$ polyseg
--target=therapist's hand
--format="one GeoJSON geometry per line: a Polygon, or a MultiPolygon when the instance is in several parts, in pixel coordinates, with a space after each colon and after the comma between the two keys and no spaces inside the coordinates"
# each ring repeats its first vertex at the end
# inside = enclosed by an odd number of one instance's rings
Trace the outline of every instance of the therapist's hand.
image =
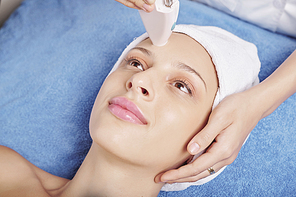
{"type": "Polygon", "coordinates": [[[123,4],[128,7],[138,9],[145,10],[143,11],[149,12],[153,11],[154,7],[154,4],[156,0],[115,0],[123,4]]]}
{"type": "Polygon", "coordinates": [[[210,175],[208,168],[212,167],[216,172],[223,167],[232,163],[237,156],[244,142],[248,135],[253,129],[262,117],[262,115],[258,105],[258,100],[254,94],[255,93],[243,92],[228,96],[214,109],[209,118],[209,122],[191,141],[188,145],[187,149],[190,154],[194,155],[206,149],[205,153],[198,157],[194,162],[181,167],[178,169],[172,170],[159,174],[155,179],[156,182],[166,182],[170,183],[179,182],[193,182],[210,175]]]}
{"type": "Polygon", "coordinates": [[[156,182],[160,181],[169,183],[176,182],[185,182],[196,181],[209,175],[207,169],[212,167],[216,172],[224,166],[233,162],[237,156],[246,138],[251,131],[261,119],[269,115],[283,102],[292,95],[296,93],[296,49],[272,74],[259,84],[243,92],[231,95],[227,97],[214,109],[209,118],[208,124],[192,139],[187,148],[189,153],[193,155],[206,149],[206,152],[199,157],[193,162],[177,169],[160,174],[155,177],[156,182]],[[197,147],[193,152],[190,147],[197,147]]]}

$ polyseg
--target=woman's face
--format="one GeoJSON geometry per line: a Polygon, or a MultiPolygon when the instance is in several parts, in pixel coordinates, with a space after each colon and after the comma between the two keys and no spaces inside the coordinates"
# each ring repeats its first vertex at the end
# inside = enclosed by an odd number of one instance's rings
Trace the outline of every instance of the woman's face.
{"type": "Polygon", "coordinates": [[[187,144],[192,137],[204,127],[208,119],[217,89],[217,79],[215,70],[210,57],[203,47],[193,39],[183,34],[173,33],[166,45],[161,47],[154,46],[149,39],[144,40],[129,52],[117,70],[112,73],[105,81],[101,88],[94,105],[90,122],[90,131],[93,141],[112,154],[132,164],[146,166],[160,170],[168,169],[182,164],[189,156],[186,150],[187,144]]]}

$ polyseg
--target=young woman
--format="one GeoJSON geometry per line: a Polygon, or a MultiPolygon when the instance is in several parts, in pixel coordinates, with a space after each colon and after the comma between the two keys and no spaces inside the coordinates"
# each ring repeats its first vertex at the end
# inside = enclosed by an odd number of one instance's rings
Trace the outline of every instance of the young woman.
{"type": "Polygon", "coordinates": [[[256,49],[250,44],[221,29],[212,27],[181,26],[176,28],[178,33],[173,33],[166,45],[162,47],[153,46],[147,35],[142,36],[127,48],[115,66],[115,70],[107,77],[99,92],[92,111],[90,121],[90,132],[93,142],[91,147],[83,163],[73,179],[69,180],[52,175],[40,169],[9,148],[0,147],[0,175],[0,196],[156,196],[165,183],[155,183],[155,177],[161,172],[178,167],[192,159],[186,148],[190,139],[206,125],[213,106],[231,92],[240,91],[251,86],[256,82],[260,64],[256,55],[256,49]],[[237,46],[235,50],[230,48],[227,54],[235,54],[238,50],[251,51],[252,55],[242,54],[246,61],[238,60],[243,63],[234,63],[236,58],[223,56],[225,44],[215,42],[211,46],[202,41],[207,39],[207,34],[224,42],[228,42],[230,47],[233,44],[237,46]],[[235,72],[230,77],[220,72],[222,66],[230,66],[236,66],[235,72]],[[241,88],[225,87],[230,82],[238,77],[242,80],[237,82],[241,88]],[[245,68],[244,66],[254,59],[258,63],[256,67],[245,68]],[[241,78],[241,73],[248,78],[241,78]]]}

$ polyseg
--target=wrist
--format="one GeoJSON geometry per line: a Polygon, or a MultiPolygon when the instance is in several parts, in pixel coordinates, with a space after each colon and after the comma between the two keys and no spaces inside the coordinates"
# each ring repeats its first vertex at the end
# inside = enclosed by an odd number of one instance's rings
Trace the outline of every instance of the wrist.
{"type": "Polygon", "coordinates": [[[259,83],[259,84],[254,86],[247,90],[241,93],[243,94],[242,96],[248,100],[249,104],[248,106],[249,110],[253,111],[253,114],[257,116],[258,116],[259,120],[267,116],[266,114],[269,110],[269,109],[273,102],[272,99],[272,97],[269,92],[265,84],[263,83],[259,83]]]}
{"type": "Polygon", "coordinates": [[[251,99],[254,106],[257,107],[258,113],[261,113],[261,119],[269,115],[283,102],[289,97],[296,92],[296,50],[290,56],[278,69],[262,82],[246,91],[247,96],[251,99]]]}

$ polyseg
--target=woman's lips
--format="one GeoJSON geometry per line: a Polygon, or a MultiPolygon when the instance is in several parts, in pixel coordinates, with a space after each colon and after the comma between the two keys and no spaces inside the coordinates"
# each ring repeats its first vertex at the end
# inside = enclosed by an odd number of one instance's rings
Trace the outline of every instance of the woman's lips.
{"type": "Polygon", "coordinates": [[[108,107],[112,114],[119,118],[135,124],[147,125],[147,122],[139,108],[132,102],[127,99],[123,97],[114,97],[116,98],[112,98],[109,102],[109,106],[108,107]]]}

